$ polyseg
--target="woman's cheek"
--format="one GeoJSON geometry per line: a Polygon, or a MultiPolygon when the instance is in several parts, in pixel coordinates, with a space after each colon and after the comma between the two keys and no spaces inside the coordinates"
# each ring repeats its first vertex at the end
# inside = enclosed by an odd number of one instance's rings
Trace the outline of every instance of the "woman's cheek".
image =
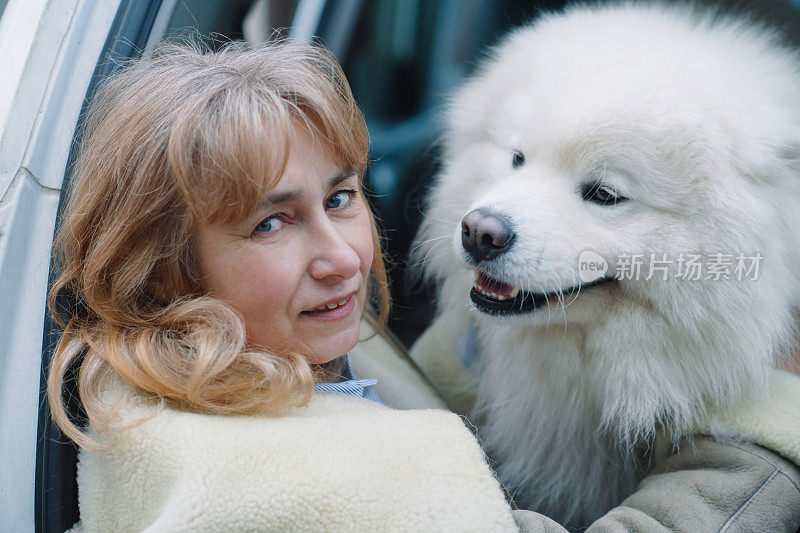
{"type": "Polygon", "coordinates": [[[249,302],[250,312],[255,315],[274,315],[285,311],[296,289],[299,265],[298,258],[291,259],[287,257],[282,260],[276,260],[280,254],[259,254],[247,260],[239,286],[242,297],[249,302]],[[289,266],[295,266],[298,268],[286,268],[289,266]]]}

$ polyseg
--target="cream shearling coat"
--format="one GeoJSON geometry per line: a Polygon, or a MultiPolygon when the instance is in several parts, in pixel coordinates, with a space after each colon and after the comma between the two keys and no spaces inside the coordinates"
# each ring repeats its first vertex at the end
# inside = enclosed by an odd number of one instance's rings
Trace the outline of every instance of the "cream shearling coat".
{"type": "Polygon", "coordinates": [[[281,417],[223,417],[183,412],[168,408],[156,412],[151,402],[119,383],[108,393],[126,418],[153,417],[118,434],[111,449],[102,453],[81,451],[78,473],[82,527],[85,532],[106,531],[380,531],[517,531],[514,518],[476,440],[456,414],[440,410],[394,410],[369,400],[334,394],[316,394],[310,404],[281,417]]]}

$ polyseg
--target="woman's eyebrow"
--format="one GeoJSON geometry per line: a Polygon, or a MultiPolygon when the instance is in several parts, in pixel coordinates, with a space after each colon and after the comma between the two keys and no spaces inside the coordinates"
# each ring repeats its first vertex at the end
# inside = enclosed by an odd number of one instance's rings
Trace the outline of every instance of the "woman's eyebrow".
{"type": "MultiPolygon", "coordinates": [[[[291,201],[295,201],[300,200],[303,196],[303,190],[301,189],[292,190],[279,192],[269,195],[258,203],[259,208],[291,201]]],[[[354,175],[352,171],[343,170],[331,177],[328,181],[328,189],[333,188],[354,175]]]]}
{"type": "Polygon", "coordinates": [[[259,202],[258,207],[266,207],[266,206],[278,204],[290,201],[295,201],[301,199],[303,195],[303,191],[298,189],[275,193],[267,196],[267,197],[259,202]]]}
{"type": "Polygon", "coordinates": [[[333,188],[354,175],[355,173],[349,170],[343,170],[336,174],[329,179],[328,189],[333,188]]]}

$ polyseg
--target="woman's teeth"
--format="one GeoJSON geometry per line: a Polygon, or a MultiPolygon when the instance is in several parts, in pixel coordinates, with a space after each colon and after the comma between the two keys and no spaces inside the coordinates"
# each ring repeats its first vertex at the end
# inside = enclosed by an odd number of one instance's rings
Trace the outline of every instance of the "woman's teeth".
{"type": "Polygon", "coordinates": [[[324,305],[314,309],[311,310],[313,311],[321,311],[334,309],[343,305],[346,304],[349,299],[348,297],[347,299],[337,302],[329,304],[324,305]]]}

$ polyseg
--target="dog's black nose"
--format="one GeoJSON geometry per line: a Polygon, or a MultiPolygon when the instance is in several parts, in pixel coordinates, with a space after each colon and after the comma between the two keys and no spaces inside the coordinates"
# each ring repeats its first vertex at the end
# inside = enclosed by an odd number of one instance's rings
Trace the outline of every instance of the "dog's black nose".
{"type": "Polygon", "coordinates": [[[481,209],[476,209],[464,216],[461,223],[462,231],[462,246],[475,262],[490,260],[506,252],[510,249],[515,237],[511,221],[503,215],[489,212],[481,209]]]}

